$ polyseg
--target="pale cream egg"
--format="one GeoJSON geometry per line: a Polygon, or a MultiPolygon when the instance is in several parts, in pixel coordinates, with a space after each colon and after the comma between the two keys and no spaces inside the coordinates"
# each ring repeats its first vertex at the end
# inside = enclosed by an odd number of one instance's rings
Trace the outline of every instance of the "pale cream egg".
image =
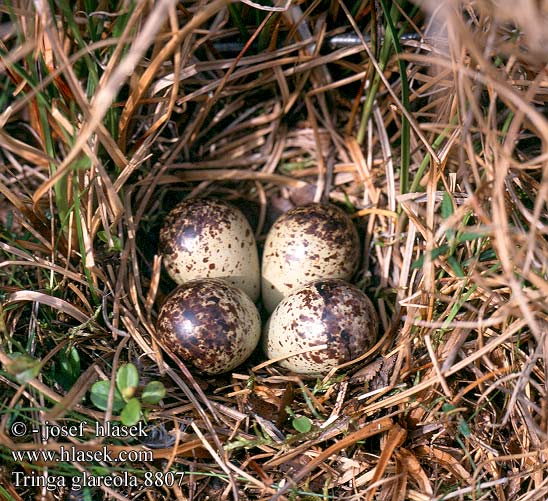
{"type": "Polygon", "coordinates": [[[166,217],[160,233],[160,251],[167,272],[176,283],[181,284],[193,279],[202,278],[222,278],[245,291],[254,302],[258,299],[260,290],[260,277],[258,253],[253,231],[244,215],[236,208],[220,200],[206,199],[188,199],[177,205],[166,217]]]}
{"type": "Polygon", "coordinates": [[[349,281],[357,269],[360,253],[360,246],[357,232],[352,222],[345,212],[333,205],[312,204],[295,208],[287,212],[276,221],[267,236],[262,260],[262,298],[266,309],[271,313],[283,298],[312,280],[323,278],[338,278],[349,281]]]}
{"type": "Polygon", "coordinates": [[[323,374],[341,364],[352,360],[364,354],[376,341],[378,325],[378,317],[371,301],[365,293],[355,286],[337,279],[321,279],[308,284],[282,300],[271,315],[263,334],[263,349],[269,359],[285,358],[278,363],[283,367],[299,374],[323,374]]]}
{"type": "Polygon", "coordinates": [[[187,363],[199,371],[208,374],[217,374],[230,371],[245,361],[252,353],[260,340],[261,326],[260,316],[254,304],[246,293],[221,279],[199,279],[186,282],[175,289],[168,297],[160,309],[157,326],[157,336],[169,349],[187,363]]]}

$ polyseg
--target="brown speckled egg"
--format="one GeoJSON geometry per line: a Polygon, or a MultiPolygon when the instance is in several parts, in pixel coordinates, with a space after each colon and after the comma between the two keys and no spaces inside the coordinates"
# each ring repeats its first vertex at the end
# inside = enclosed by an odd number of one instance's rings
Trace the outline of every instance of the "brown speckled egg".
{"type": "Polygon", "coordinates": [[[377,336],[378,317],[371,301],[360,289],[341,280],[329,279],[313,281],[282,300],[272,314],[267,324],[263,338],[263,348],[269,360],[285,356],[321,345],[328,345],[325,349],[314,350],[296,355],[281,361],[280,365],[294,372],[304,374],[321,374],[327,372],[336,366],[354,359],[360,356],[373,346],[377,336]]]}
{"type": "Polygon", "coordinates": [[[243,214],[236,208],[222,201],[209,199],[190,199],[179,204],[167,215],[160,233],[160,249],[167,272],[176,283],[181,284],[193,279],[202,278],[222,278],[245,291],[254,302],[258,299],[260,288],[260,277],[258,253],[254,236],[251,227],[243,214]]]}
{"type": "Polygon", "coordinates": [[[184,361],[190,364],[200,371],[207,374],[217,374],[229,371],[241,364],[250,356],[260,340],[260,316],[254,304],[242,290],[221,279],[201,279],[187,282],[179,286],[170,294],[160,310],[158,319],[157,334],[160,340],[184,361]]]}
{"type": "Polygon", "coordinates": [[[268,311],[272,312],[278,303],[286,296],[312,280],[323,278],[339,278],[348,281],[356,271],[360,253],[359,241],[356,229],[348,216],[340,209],[332,205],[313,204],[294,208],[287,212],[276,221],[267,236],[262,262],[262,294],[264,305],[268,311]]]}

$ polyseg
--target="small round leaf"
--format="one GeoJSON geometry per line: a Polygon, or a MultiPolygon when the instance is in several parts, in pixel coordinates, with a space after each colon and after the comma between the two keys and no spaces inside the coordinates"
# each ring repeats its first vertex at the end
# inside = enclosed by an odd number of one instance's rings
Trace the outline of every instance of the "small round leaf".
{"type": "Polygon", "coordinates": [[[127,403],[120,414],[120,418],[123,425],[128,426],[132,426],[136,424],[140,420],[141,416],[141,404],[137,398],[131,398],[127,403]]]}
{"type": "MultiPolygon", "coordinates": [[[[102,380],[92,384],[90,397],[93,404],[98,408],[103,411],[107,409],[108,399],[110,388],[110,381],[106,380],[102,380]]],[[[123,398],[117,388],[115,388],[112,408],[113,412],[118,412],[124,407],[125,403],[123,398]]]]}
{"type": "Polygon", "coordinates": [[[304,416],[300,416],[302,417],[297,417],[292,420],[292,424],[295,430],[299,432],[300,433],[306,433],[310,431],[312,427],[312,423],[309,418],[308,418],[304,416]]]}
{"type": "Polygon", "coordinates": [[[133,397],[137,388],[139,380],[139,377],[137,369],[133,363],[127,363],[121,366],[120,366],[116,374],[116,380],[117,386],[124,399],[127,401],[133,397]]]}
{"type": "Polygon", "coordinates": [[[11,361],[6,366],[7,371],[14,376],[18,383],[25,384],[39,374],[41,366],[41,362],[33,358],[27,354],[18,353],[11,356],[11,361]]]}
{"type": "Polygon", "coordinates": [[[154,405],[158,404],[165,396],[166,392],[165,386],[159,381],[150,381],[145,387],[141,396],[142,402],[147,404],[154,405]]]}

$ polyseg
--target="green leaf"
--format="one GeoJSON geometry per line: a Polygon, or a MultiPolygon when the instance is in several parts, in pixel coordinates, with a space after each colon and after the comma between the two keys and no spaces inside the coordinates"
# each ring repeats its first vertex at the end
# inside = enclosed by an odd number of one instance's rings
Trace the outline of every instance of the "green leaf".
{"type": "Polygon", "coordinates": [[[447,260],[448,263],[459,278],[464,278],[465,274],[460,264],[457,259],[453,256],[449,256],[447,260]]]}
{"type": "Polygon", "coordinates": [[[94,476],[99,477],[103,477],[107,476],[112,475],[112,470],[109,468],[97,465],[98,466],[91,466],[90,464],[90,470],[94,476]]]}
{"type": "MultiPolygon", "coordinates": [[[[410,141],[410,123],[404,113],[401,118],[401,143],[400,150],[401,154],[400,167],[400,194],[408,193],[409,183],[409,176],[410,154],[411,150],[410,141]]],[[[380,0],[386,22],[385,27],[385,44],[391,44],[396,55],[403,53],[399,40],[400,38],[396,26],[398,24],[399,12],[393,2],[390,4],[384,0],[380,0]]],[[[406,61],[400,57],[396,57],[398,64],[400,76],[401,102],[406,110],[411,111],[410,102],[410,89],[406,61]]],[[[400,33],[407,29],[405,20],[400,27],[400,33]]]]}
{"type": "Polygon", "coordinates": [[[131,398],[127,403],[123,409],[120,415],[121,421],[123,425],[128,426],[132,426],[136,424],[140,420],[141,416],[141,404],[137,398],[131,398]]]}
{"type": "Polygon", "coordinates": [[[471,232],[465,232],[461,234],[459,234],[457,239],[459,243],[467,241],[471,241],[479,239],[484,237],[485,235],[479,233],[471,232]]]}
{"type": "Polygon", "coordinates": [[[454,213],[454,209],[453,204],[451,197],[448,192],[444,192],[441,207],[441,214],[443,219],[447,219],[448,218],[454,213]]]}
{"type": "Polygon", "coordinates": [[[444,403],[442,406],[442,410],[444,413],[448,413],[456,409],[456,408],[457,407],[452,404],[448,403],[444,403]]]}
{"type": "Polygon", "coordinates": [[[158,404],[165,396],[166,392],[165,386],[159,381],[150,381],[145,387],[141,396],[142,402],[147,404],[154,405],[158,404]]]}
{"type": "Polygon", "coordinates": [[[297,417],[292,420],[292,424],[295,430],[299,432],[300,433],[306,433],[310,431],[312,427],[312,423],[309,418],[308,418],[304,416],[300,417],[297,417]]]}
{"type": "Polygon", "coordinates": [[[127,401],[133,397],[138,386],[139,378],[138,371],[134,364],[130,363],[127,363],[119,367],[116,376],[116,380],[117,386],[122,395],[123,398],[127,401]]]}
{"type": "Polygon", "coordinates": [[[14,376],[18,383],[24,384],[39,375],[41,365],[40,361],[33,358],[27,354],[17,353],[11,356],[11,361],[7,364],[6,368],[9,373],[14,376]]]}
{"type": "Polygon", "coordinates": [[[464,420],[460,420],[458,424],[458,428],[460,432],[463,436],[467,438],[471,435],[471,431],[466,421],[464,420]]]}
{"type": "Polygon", "coordinates": [[[494,249],[487,249],[484,251],[482,251],[478,259],[482,262],[484,261],[495,260],[497,259],[497,255],[494,249]]]}
{"type": "Polygon", "coordinates": [[[60,364],[62,369],[66,372],[73,376],[79,376],[81,372],[80,359],[77,349],[73,346],[68,350],[61,352],[61,357],[60,364]]]}
{"type": "Polygon", "coordinates": [[[82,501],[93,501],[92,492],[89,487],[84,487],[82,494],[82,501]]]}
{"type": "Polygon", "coordinates": [[[58,383],[66,390],[70,389],[81,373],[81,366],[79,354],[76,348],[74,346],[66,350],[62,350],[57,357],[59,361],[58,368],[55,375],[56,382],[58,383]]]}
{"type": "MultiPolygon", "coordinates": [[[[433,249],[432,248],[431,257],[432,262],[434,260],[441,255],[449,251],[449,246],[445,244],[433,249]]],[[[424,264],[425,257],[424,255],[419,257],[416,261],[412,263],[411,268],[412,269],[416,269],[421,268],[424,264]]]]}
{"type": "MultiPolygon", "coordinates": [[[[109,250],[118,252],[122,251],[122,244],[120,238],[115,235],[111,234],[111,239],[112,245],[109,245],[109,250]]],[[[104,230],[101,230],[97,232],[97,234],[98,238],[103,242],[107,244],[109,244],[109,240],[107,234],[104,230]]]]}
{"type": "MultiPolygon", "coordinates": [[[[108,397],[110,389],[110,381],[106,380],[96,382],[92,386],[90,396],[92,403],[98,408],[104,411],[107,409],[108,397]]],[[[113,412],[118,412],[124,407],[125,403],[123,398],[117,388],[115,387],[112,408],[113,412]]]]}
{"type": "Polygon", "coordinates": [[[357,210],[356,207],[355,207],[347,193],[344,193],[344,203],[350,213],[353,214],[358,211],[357,210]]]}

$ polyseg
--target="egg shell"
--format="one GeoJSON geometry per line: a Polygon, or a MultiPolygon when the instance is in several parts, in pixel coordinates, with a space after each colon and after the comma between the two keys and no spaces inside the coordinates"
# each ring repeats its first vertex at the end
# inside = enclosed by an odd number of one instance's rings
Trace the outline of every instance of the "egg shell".
{"type": "Polygon", "coordinates": [[[341,364],[357,358],[367,351],[375,342],[378,323],[378,318],[372,303],[365,293],[356,287],[341,280],[329,279],[313,281],[282,300],[272,314],[266,326],[263,338],[263,348],[269,359],[287,356],[325,343],[328,348],[305,352],[280,361],[281,366],[299,374],[322,374],[341,364]]]}
{"type": "Polygon", "coordinates": [[[229,371],[241,364],[249,357],[259,343],[261,327],[260,316],[254,304],[246,293],[221,279],[202,279],[187,282],[177,287],[168,297],[159,312],[157,328],[157,337],[185,362],[190,364],[200,371],[207,374],[217,374],[229,371]]]}
{"type": "Polygon", "coordinates": [[[246,292],[253,301],[257,301],[260,290],[260,277],[258,253],[253,231],[244,215],[236,208],[222,201],[210,199],[190,199],[178,204],[166,217],[160,233],[160,250],[166,270],[178,285],[197,278],[223,278],[246,292]]]}
{"type": "Polygon", "coordinates": [[[319,278],[338,278],[349,281],[357,269],[360,253],[360,246],[357,232],[350,218],[338,207],[331,205],[312,204],[295,208],[287,212],[276,221],[267,236],[262,262],[262,296],[265,307],[270,313],[282,299],[307,283],[319,278]]]}

